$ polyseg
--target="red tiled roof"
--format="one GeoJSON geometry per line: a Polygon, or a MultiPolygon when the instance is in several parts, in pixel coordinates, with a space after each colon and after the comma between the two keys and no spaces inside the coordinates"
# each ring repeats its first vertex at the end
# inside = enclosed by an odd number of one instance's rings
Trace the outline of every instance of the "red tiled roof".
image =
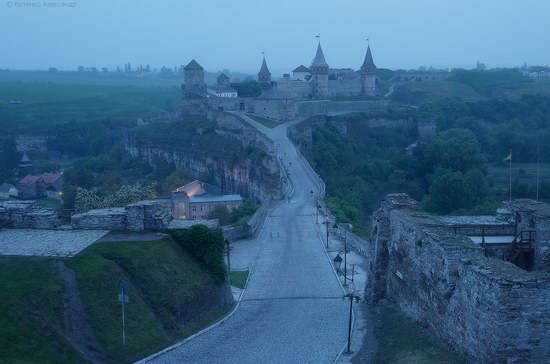
{"type": "Polygon", "coordinates": [[[20,184],[33,184],[37,182],[41,177],[42,176],[28,175],[19,181],[20,184]]]}
{"type": "Polygon", "coordinates": [[[51,184],[55,183],[58,179],[62,177],[60,174],[52,173],[45,173],[41,176],[43,181],[43,182],[47,184],[51,184]]]}

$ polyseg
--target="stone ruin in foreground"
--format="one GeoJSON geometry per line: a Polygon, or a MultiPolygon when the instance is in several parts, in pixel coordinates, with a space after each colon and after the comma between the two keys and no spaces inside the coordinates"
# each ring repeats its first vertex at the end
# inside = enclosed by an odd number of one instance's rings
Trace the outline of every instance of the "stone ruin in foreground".
{"type": "Polygon", "coordinates": [[[374,302],[384,298],[394,302],[405,315],[426,326],[473,362],[524,363],[546,363],[550,354],[550,205],[530,200],[516,200],[504,203],[495,216],[438,217],[422,212],[418,203],[405,194],[393,194],[387,196],[373,216],[373,234],[370,242],[365,243],[368,266],[367,299],[374,302]]]}

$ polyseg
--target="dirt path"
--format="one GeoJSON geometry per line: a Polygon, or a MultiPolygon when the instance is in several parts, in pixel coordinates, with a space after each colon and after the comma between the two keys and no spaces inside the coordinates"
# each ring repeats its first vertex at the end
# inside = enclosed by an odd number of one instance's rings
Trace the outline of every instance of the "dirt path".
{"type": "Polygon", "coordinates": [[[78,289],[78,284],[74,272],[65,266],[62,261],[55,261],[54,264],[59,274],[65,283],[65,291],[63,295],[64,314],[65,334],[73,346],[88,360],[94,363],[107,363],[108,361],[105,355],[105,351],[97,339],[86,314],[83,302],[78,289]]]}

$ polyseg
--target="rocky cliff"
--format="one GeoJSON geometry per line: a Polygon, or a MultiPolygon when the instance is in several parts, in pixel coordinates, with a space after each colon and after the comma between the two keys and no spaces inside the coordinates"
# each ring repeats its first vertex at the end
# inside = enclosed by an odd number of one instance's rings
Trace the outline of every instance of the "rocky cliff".
{"type": "Polygon", "coordinates": [[[130,134],[126,142],[126,149],[132,156],[145,160],[153,166],[160,160],[173,164],[176,168],[186,170],[195,176],[206,175],[212,176],[224,194],[239,194],[257,201],[263,201],[279,195],[281,190],[281,183],[279,167],[275,159],[269,153],[272,149],[272,142],[264,135],[249,126],[244,125],[237,117],[224,113],[219,114],[220,123],[216,124],[214,132],[206,129],[212,124],[204,124],[208,127],[197,127],[196,139],[192,138],[185,143],[164,143],[162,139],[150,137],[145,133],[141,133],[137,136],[130,134]]]}

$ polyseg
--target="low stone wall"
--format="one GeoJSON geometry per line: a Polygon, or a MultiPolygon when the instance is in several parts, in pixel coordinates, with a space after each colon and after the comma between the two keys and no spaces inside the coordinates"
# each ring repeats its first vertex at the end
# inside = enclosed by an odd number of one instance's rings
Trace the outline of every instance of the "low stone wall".
{"type": "Polygon", "coordinates": [[[109,208],[107,209],[101,209],[91,210],[87,212],[76,214],[71,217],[71,227],[74,229],[83,229],[116,230],[127,230],[126,212],[124,208],[109,208]]]}
{"type": "Polygon", "coordinates": [[[464,236],[455,234],[447,227],[442,227],[439,220],[420,211],[418,203],[401,194],[388,196],[373,217],[373,235],[370,242],[365,242],[368,270],[367,299],[372,302],[384,297],[394,302],[405,315],[425,325],[459,351],[465,354],[471,363],[489,362],[504,363],[544,363],[550,355],[550,337],[547,332],[550,327],[550,274],[543,272],[527,272],[510,263],[494,258],[484,258],[482,248],[474,244],[464,236]]]}
{"type": "Polygon", "coordinates": [[[0,228],[35,229],[52,229],[60,226],[61,222],[57,214],[53,209],[45,208],[38,206],[35,201],[26,201],[10,200],[8,201],[0,202],[0,228]]]}
{"type": "Polygon", "coordinates": [[[147,200],[141,201],[119,208],[97,209],[88,211],[84,213],[76,214],[71,217],[71,226],[75,229],[94,229],[107,230],[130,231],[158,230],[167,228],[171,220],[170,208],[171,204],[170,200],[166,199],[159,199],[157,200],[147,200]]]}

